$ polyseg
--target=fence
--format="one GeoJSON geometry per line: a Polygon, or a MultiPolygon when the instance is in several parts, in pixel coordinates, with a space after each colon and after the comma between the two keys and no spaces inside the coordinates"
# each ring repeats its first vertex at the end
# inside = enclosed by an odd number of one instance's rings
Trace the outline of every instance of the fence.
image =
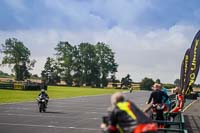
{"type": "Polygon", "coordinates": [[[46,84],[36,83],[31,83],[23,82],[24,81],[20,82],[6,83],[0,83],[0,89],[8,89],[23,90],[39,90],[43,89],[47,90],[47,86],[46,84]]]}
{"type": "Polygon", "coordinates": [[[14,87],[14,85],[10,83],[0,83],[0,89],[13,89],[14,87]]]}
{"type": "MultiPolygon", "coordinates": [[[[187,133],[187,131],[188,130],[184,129],[185,122],[184,117],[182,112],[181,111],[177,113],[168,113],[168,116],[176,115],[175,119],[176,118],[174,121],[170,121],[170,119],[164,121],[154,120],[152,120],[156,123],[160,124],[164,124],[165,126],[165,128],[161,128],[157,129],[160,131],[158,132],[171,133],[187,133]],[[171,128],[166,128],[169,127],[171,128]]],[[[150,106],[143,111],[149,114],[152,114],[148,112],[152,111],[151,110],[152,106],[150,106]]],[[[170,95],[169,97],[171,101],[174,100],[176,95],[174,94],[170,95]]]]}
{"type": "Polygon", "coordinates": [[[14,89],[19,90],[23,90],[24,88],[24,84],[21,82],[15,82],[14,85],[14,89]]]}
{"type": "Polygon", "coordinates": [[[177,112],[179,113],[169,113],[170,117],[172,115],[176,115],[176,119],[173,121],[166,121],[152,120],[155,122],[160,124],[164,124],[166,127],[166,125],[171,128],[159,128],[158,131],[166,133],[170,132],[171,133],[187,133],[187,131],[188,130],[184,129],[185,122],[184,117],[182,112],[177,112]]]}

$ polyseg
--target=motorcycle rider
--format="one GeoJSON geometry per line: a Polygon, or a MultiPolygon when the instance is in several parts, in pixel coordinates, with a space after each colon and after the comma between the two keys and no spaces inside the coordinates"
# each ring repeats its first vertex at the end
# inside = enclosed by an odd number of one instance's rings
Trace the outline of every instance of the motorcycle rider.
{"type": "Polygon", "coordinates": [[[167,94],[162,91],[161,91],[160,87],[161,85],[157,83],[155,83],[152,88],[153,88],[153,92],[152,92],[148,101],[147,104],[150,104],[153,99],[153,104],[162,104],[162,103],[167,101],[169,97],[167,94]],[[162,100],[164,96],[164,98],[166,99],[162,100]]]}
{"type": "Polygon", "coordinates": [[[157,131],[157,126],[156,124],[151,122],[151,121],[136,105],[132,102],[128,100],[125,100],[125,98],[122,93],[118,92],[111,96],[111,102],[112,106],[109,108],[108,115],[108,122],[104,123],[101,124],[101,128],[104,133],[156,133],[157,131]]]}
{"type": "MultiPolygon", "coordinates": [[[[165,98],[166,97],[163,97],[163,101],[165,104],[167,108],[168,113],[170,110],[170,99],[168,98],[166,102],[164,102],[165,98]]],[[[161,91],[162,91],[168,95],[167,93],[167,89],[161,85],[160,86],[161,91]]]]}
{"type": "Polygon", "coordinates": [[[47,106],[49,97],[47,93],[46,94],[45,89],[41,89],[41,91],[38,96],[38,100],[42,99],[40,98],[45,98],[46,102],[46,108],[47,106]]]}
{"type": "Polygon", "coordinates": [[[184,105],[184,95],[182,93],[181,89],[178,87],[175,88],[176,98],[176,102],[175,107],[169,112],[175,113],[170,115],[173,116],[171,118],[171,120],[172,122],[177,114],[176,113],[182,110],[184,105]]]}
{"type": "MultiPolygon", "coordinates": [[[[150,104],[153,98],[152,106],[154,111],[155,109],[156,111],[156,120],[164,120],[164,113],[167,112],[167,108],[165,104],[164,104],[169,98],[169,96],[161,90],[161,85],[157,83],[155,83],[152,88],[153,90],[153,92],[152,92],[148,101],[147,104],[150,104]],[[164,108],[162,112],[158,111],[160,112],[157,112],[156,108],[159,104],[160,105],[164,106],[164,108]],[[164,100],[162,99],[165,98],[164,100]]],[[[162,128],[165,126],[162,124],[158,124],[159,127],[162,128]]]]}

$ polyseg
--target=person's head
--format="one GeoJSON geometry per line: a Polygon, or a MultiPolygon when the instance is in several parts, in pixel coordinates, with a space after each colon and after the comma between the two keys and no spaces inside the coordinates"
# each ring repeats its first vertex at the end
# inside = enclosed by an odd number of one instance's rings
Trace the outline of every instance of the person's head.
{"type": "Polygon", "coordinates": [[[152,87],[153,90],[161,90],[162,89],[162,85],[157,83],[155,83],[152,87]]]}
{"type": "Polygon", "coordinates": [[[178,94],[182,94],[182,91],[180,87],[175,87],[174,90],[174,92],[178,94]]]}
{"type": "Polygon", "coordinates": [[[119,102],[123,102],[125,99],[124,95],[120,92],[118,92],[114,93],[111,97],[111,104],[114,105],[115,105],[119,102]]]}
{"type": "Polygon", "coordinates": [[[158,84],[158,89],[161,90],[162,90],[162,85],[160,84],[158,84]]]}

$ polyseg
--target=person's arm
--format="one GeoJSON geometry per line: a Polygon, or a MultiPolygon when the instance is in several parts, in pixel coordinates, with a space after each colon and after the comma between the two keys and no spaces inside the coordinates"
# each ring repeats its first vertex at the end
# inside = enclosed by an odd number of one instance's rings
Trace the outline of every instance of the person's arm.
{"type": "Polygon", "coordinates": [[[48,94],[47,93],[45,94],[47,98],[49,98],[48,94]]]}
{"type": "Polygon", "coordinates": [[[116,132],[118,130],[116,124],[117,126],[117,120],[116,116],[117,118],[116,113],[114,109],[110,114],[110,118],[109,116],[110,120],[110,123],[108,127],[109,133],[116,132]]]}
{"type": "Polygon", "coordinates": [[[118,130],[116,124],[117,126],[116,116],[114,111],[111,111],[111,113],[110,111],[108,115],[109,121],[107,126],[104,122],[101,126],[101,127],[103,130],[102,129],[103,133],[116,133],[117,131],[118,130]]]}
{"type": "Polygon", "coordinates": [[[147,104],[151,103],[153,96],[152,98],[152,93],[151,93],[150,97],[147,103],[147,104]]]}
{"type": "Polygon", "coordinates": [[[181,94],[178,98],[179,102],[179,106],[182,110],[184,103],[184,99],[182,95],[181,94]]]}
{"type": "Polygon", "coordinates": [[[130,101],[129,101],[131,104],[131,109],[133,113],[136,117],[136,121],[135,119],[136,124],[147,123],[151,122],[150,118],[148,118],[144,112],[140,110],[134,102],[130,101]]]}
{"type": "Polygon", "coordinates": [[[165,97],[164,104],[169,98],[169,97],[165,92],[161,91],[163,96],[165,97]]]}

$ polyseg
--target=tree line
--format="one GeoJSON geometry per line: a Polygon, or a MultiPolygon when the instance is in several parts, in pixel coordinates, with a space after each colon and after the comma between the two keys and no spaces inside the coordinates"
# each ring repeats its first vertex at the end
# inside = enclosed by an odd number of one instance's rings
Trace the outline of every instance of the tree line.
{"type": "Polygon", "coordinates": [[[115,62],[114,53],[110,47],[104,43],[102,42],[98,42],[98,43],[94,45],[89,43],[82,43],[78,45],[71,45],[70,43],[66,42],[60,42],[56,45],[55,49],[56,53],[55,54],[56,58],[52,58],[48,57],[44,67],[44,70],[42,72],[42,76],[43,80],[47,80],[50,83],[55,83],[60,81],[60,80],[64,81],[68,85],[72,85],[73,82],[76,86],[80,86],[84,84],[87,86],[93,86],[98,87],[102,86],[107,86],[108,80],[108,76],[110,75],[114,75],[117,71],[118,64],[115,62]]]}
{"type": "MultiPolygon", "coordinates": [[[[44,66],[44,70],[41,73],[42,80],[46,81],[50,84],[54,84],[61,81],[59,80],[65,81],[67,85],[71,85],[74,83],[79,86],[84,84],[86,85],[98,87],[102,86],[106,86],[108,82],[108,76],[113,77],[117,71],[118,65],[115,60],[115,54],[110,47],[106,44],[102,42],[98,42],[97,44],[85,43],[81,43],[78,45],[73,45],[66,41],[67,42],[59,42],[54,49],[55,51],[55,57],[47,57],[46,62],[44,66]]],[[[31,51],[20,41],[15,38],[10,38],[6,39],[5,43],[1,44],[2,48],[1,52],[3,53],[2,65],[9,64],[7,65],[12,66],[12,70],[15,74],[17,80],[24,80],[31,77],[30,69],[32,70],[37,60],[30,60],[31,51]]]]}

